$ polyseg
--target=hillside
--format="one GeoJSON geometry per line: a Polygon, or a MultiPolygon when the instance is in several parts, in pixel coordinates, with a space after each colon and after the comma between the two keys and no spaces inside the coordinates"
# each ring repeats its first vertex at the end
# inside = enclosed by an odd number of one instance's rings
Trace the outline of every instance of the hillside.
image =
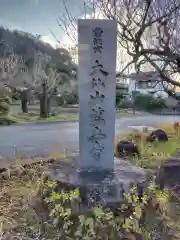
{"type": "Polygon", "coordinates": [[[54,49],[51,45],[40,40],[39,36],[35,36],[29,33],[15,30],[11,31],[2,27],[0,27],[0,58],[5,58],[9,56],[12,52],[21,57],[28,68],[29,69],[32,67],[36,56],[36,53],[41,53],[43,54],[51,57],[51,61],[50,63],[51,67],[52,67],[60,72],[66,72],[68,75],[73,69],[75,72],[77,67],[75,63],[73,63],[71,53],[67,50],[63,48],[54,49]]]}
{"type": "Polygon", "coordinates": [[[16,54],[20,55],[25,59],[33,59],[34,54],[36,51],[40,51],[42,53],[52,56],[55,51],[50,45],[39,40],[38,36],[35,36],[29,33],[24,32],[15,30],[11,31],[2,27],[0,27],[0,57],[7,56],[11,53],[13,49],[16,54]]]}

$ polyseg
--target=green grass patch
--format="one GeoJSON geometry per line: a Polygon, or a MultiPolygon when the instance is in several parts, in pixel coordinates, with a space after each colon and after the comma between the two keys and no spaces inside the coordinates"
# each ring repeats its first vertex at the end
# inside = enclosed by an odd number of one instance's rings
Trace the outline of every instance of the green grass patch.
{"type": "Polygon", "coordinates": [[[166,132],[168,136],[169,140],[169,141],[164,143],[158,142],[147,143],[145,140],[146,136],[150,133],[148,132],[143,132],[134,131],[129,134],[120,137],[120,139],[124,139],[131,140],[135,141],[138,145],[140,150],[141,156],[141,158],[130,158],[129,160],[133,163],[141,167],[151,169],[156,169],[161,166],[162,163],[163,165],[163,161],[172,156],[176,156],[177,150],[179,149],[180,145],[180,131],[176,129],[174,129],[173,124],[164,124],[157,126],[166,132]]]}
{"type": "Polygon", "coordinates": [[[19,122],[19,118],[18,120],[17,118],[10,115],[2,116],[0,114],[0,125],[9,125],[14,124],[19,122]]]}
{"type": "MultiPolygon", "coordinates": [[[[23,113],[21,112],[21,108],[19,102],[18,103],[12,104],[10,107],[10,114],[16,121],[20,123],[37,122],[42,122],[55,121],[62,120],[66,121],[71,120],[78,120],[79,118],[79,108],[77,107],[65,106],[67,107],[60,107],[54,108],[53,106],[52,113],[55,109],[56,112],[56,115],[51,114],[53,115],[52,116],[46,119],[40,119],[39,114],[40,111],[38,103],[37,105],[28,105],[28,113],[23,113]]],[[[128,116],[132,116],[133,115],[133,111],[130,109],[121,109],[116,111],[116,117],[128,116]]],[[[147,113],[138,112],[137,110],[136,115],[137,116],[139,116],[142,115],[147,113]]]]}
{"type": "Polygon", "coordinates": [[[38,122],[45,122],[63,120],[78,120],[78,118],[79,110],[76,108],[65,108],[59,107],[57,110],[58,113],[54,116],[52,116],[46,119],[41,119],[39,116],[40,108],[39,110],[39,105],[29,105],[28,108],[28,113],[22,113],[21,110],[20,105],[11,105],[10,110],[10,115],[15,118],[16,118],[19,123],[38,122]]]}

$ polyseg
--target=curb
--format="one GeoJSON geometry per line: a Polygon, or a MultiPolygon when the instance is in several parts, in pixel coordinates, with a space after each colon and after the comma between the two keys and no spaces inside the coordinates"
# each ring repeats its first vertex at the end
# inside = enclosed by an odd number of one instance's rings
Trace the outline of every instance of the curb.
{"type": "Polygon", "coordinates": [[[53,121],[41,122],[34,122],[24,123],[14,124],[17,125],[34,125],[49,124],[53,124],[64,123],[79,122],[79,120],[55,120],[57,121],[53,121]]]}
{"type": "MultiPolygon", "coordinates": [[[[4,127],[19,126],[29,126],[27,125],[31,126],[40,125],[47,124],[45,125],[53,124],[68,123],[72,123],[79,122],[79,119],[75,119],[77,120],[63,120],[49,121],[45,122],[47,121],[28,122],[20,123],[16,123],[8,125],[0,125],[0,128],[4,127]]],[[[132,116],[134,115],[130,116],[132,115],[128,116],[120,116],[117,118],[115,119],[120,119],[124,117],[130,118],[134,117],[132,118],[137,117],[143,117],[150,116],[149,114],[147,115],[136,115],[132,116]]],[[[158,116],[162,116],[160,115],[155,115],[158,116]]]]}
{"type": "Polygon", "coordinates": [[[9,126],[7,127],[18,126],[25,126],[29,125],[30,126],[37,125],[41,125],[45,124],[47,125],[52,124],[67,123],[79,122],[79,120],[56,120],[58,121],[54,121],[40,122],[30,122],[22,123],[18,123],[7,125],[0,125],[0,129],[1,127],[5,127],[9,126]]]}

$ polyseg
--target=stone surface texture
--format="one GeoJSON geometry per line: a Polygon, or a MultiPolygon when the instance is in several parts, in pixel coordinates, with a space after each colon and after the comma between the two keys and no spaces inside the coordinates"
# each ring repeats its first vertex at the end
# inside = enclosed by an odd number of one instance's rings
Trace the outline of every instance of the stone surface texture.
{"type": "Polygon", "coordinates": [[[161,188],[167,187],[168,188],[175,188],[173,189],[180,193],[180,156],[176,157],[171,157],[165,160],[164,162],[157,172],[157,174],[156,181],[158,185],[160,185],[161,188]]]}
{"type": "Polygon", "coordinates": [[[102,204],[110,204],[124,202],[124,197],[122,193],[129,192],[134,184],[138,186],[138,192],[141,193],[147,187],[149,175],[145,170],[133,165],[126,161],[121,159],[115,159],[114,164],[114,170],[110,172],[111,171],[102,171],[94,169],[84,170],[80,170],[78,167],[79,158],[77,155],[66,160],[60,161],[53,165],[51,169],[47,173],[49,179],[57,181],[62,188],[67,189],[72,189],[79,188],[81,195],[84,200],[85,204],[88,204],[100,202],[102,204]]]}

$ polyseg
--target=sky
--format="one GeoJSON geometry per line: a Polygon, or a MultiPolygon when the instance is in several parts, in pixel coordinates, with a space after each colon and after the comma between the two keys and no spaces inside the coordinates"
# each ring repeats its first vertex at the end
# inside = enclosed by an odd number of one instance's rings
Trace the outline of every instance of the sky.
{"type": "MultiPolygon", "coordinates": [[[[62,0],[0,0],[0,25],[6,27],[10,29],[16,29],[34,34],[42,35],[42,40],[48,42],[54,46],[56,45],[56,41],[49,30],[50,28],[57,38],[62,44],[67,43],[68,38],[64,37],[64,33],[58,25],[57,22],[58,15],[61,16],[65,13],[65,9],[63,5],[62,0]]],[[[83,0],[65,0],[68,9],[70,13],[74,16],[81,16],[83,4],[83,0]]]]}
{"type": "MultiPolygon", "coordinates": [[[[63,1],[65,1],[68,10],[71,15],[79,18],[83,18],[83,6],[84,0],[0,0],[0,25],[6,27],[10,29],[15,29],[31,33],[35,35],[41,35],[41,39],[45,42],[49,43],[54,47],[58,47],[56,39],[52,36],[51,31],[52,31],[61,44],[61,47],[69,48],[74,44],[69,37],[64,35],[66,34],[62,30],[58,25],[57,20],[58,16],[62,17],[65,13],[65,9],[63,5],[63,1]]],[[[129,60],[126,55],[121,53],[120,55],[120,59],[119,63],[121,66],[123,61],[124,65],[126,63],[125,58],[128,62],[129,60]]],[[[90,10],[86,13],[90,16],[93,14],[90,10]]],[[[76,31],[70,28],[68,32],[76,31]]],[[[98,18],[102,18],[102,16],[99,16],[98,12],[98,18]]]]}

